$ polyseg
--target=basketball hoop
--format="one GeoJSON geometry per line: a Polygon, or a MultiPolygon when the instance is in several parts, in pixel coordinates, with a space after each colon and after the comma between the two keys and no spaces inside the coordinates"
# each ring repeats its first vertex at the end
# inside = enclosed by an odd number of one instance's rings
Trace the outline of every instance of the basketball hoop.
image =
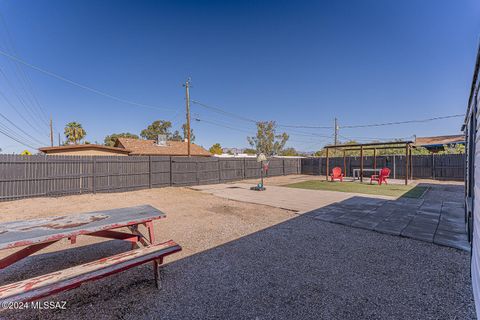
{"type": "Polygon", "coordinates": [[[263,182],[264,174],[264,172],[268,172],[268,167],[269,161],[267,161],[267,158],[263,153],[260,153],[257,157],[257,163],[258,161],[261,165],[261,182],[255,186],[250,188],[251,190],[260,191],[264,191],[265,189],[263,182]],[[266,163],[263,162],[265,162],[266,160],[266,163]]]}

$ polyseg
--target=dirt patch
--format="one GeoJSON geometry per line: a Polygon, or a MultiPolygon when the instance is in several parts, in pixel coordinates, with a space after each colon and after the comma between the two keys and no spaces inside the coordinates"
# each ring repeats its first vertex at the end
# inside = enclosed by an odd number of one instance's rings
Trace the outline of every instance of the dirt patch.
{"type": "MultiPolygon", "coordinates": [[[[67,216],[65,221],[69,220],[68,215],[74,214],[148,204],[166,213],[168,218],[154,222],[157,241],[166,241],[172,239],[181,245],[184,249],[181,253],[170,256],[166,260],[173,260],[202,251],[239,238],[296,216],[291,212],[282,209],[230,200],[194,191],[187,188],[159,188],[121,193],[89,194],[50,198],[41,198],[27,199],[0,203],[0,222],[17,221],[42,218],[63,215],[67,216]]],[[[39,254],[83,246],[108,240],[100,238],[83,236],[77,239],[77,244],[71,245],[67,240],[63,240],[39,252],[39,254]]],[[[12,252],[12,250],[1,250],[0,258],[12,252]]],[[[70,265],[76,265],[74,260],[70,265]]]]}
{"type": "Polygon", "coordinates": [[[215,205],[211,207],[210,206],[209,210],[216,213],[223,214],[236,214],[238,210],[234,207],[229,205],[215,205]]]}

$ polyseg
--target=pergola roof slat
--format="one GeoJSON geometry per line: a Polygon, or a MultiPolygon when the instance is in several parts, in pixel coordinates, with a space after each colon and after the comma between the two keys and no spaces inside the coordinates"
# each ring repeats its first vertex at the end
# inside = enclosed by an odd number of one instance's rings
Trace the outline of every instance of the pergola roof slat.
{"type": "Polygon", "coordinates": [[[335,148],[336,149],[358,147],[380,146],[385,146],[392,145],[390,146],[399,145],[404,145],[411,144],[414,142],[412,141],[392,141],[390,142],[377,142],[361,144],[354,144],[334,145],[329,145],[324,147],[324,148],[329,149],[335,148]]]}

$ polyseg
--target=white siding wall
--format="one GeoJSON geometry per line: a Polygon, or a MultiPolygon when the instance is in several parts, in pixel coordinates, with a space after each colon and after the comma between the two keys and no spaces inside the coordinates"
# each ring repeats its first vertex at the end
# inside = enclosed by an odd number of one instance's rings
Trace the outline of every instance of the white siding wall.
{"type": "MultiPolygon", "coordinates": [[[[480,121],[478,111],[476,115],[477,128],[476,128],[475,132],[468,132],[475,135],[475,150],[474,173],[474,202],[473,200],[474,220],[472,247],[471,272],[472,278],[472,284],[477,314],[477,318],[480,319],[480,135],[478,132],[480,121]]],[[[478,96],[476,96],[473,105],[478,105],[478,96]]]]}
{"type": "Polygon", "coordinates": [[[474,199],[474,218],[473,247],[471,264],[472,284],[474,295],[477,313],[477,318],[480,318],[480,313],[478,312],[480,309],[480,244],[480,195],[480,150],[480,144],[477,139],[476,145],[477,149],[475,156],[475,171],[474,176],[479,178],[474,180],[475,182],[474,191],[477,196],[474,199]]]}

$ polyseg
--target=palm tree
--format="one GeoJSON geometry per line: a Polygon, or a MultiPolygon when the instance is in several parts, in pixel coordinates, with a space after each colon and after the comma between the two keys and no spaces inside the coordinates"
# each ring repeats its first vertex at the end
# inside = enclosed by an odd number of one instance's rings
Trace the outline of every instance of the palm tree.
{"type": "Polygon", "coordinates": [[[65,126],[64,131],[65,136],[68,142],[68,143],[72,143],[76,144],[86,136],[86,132],[83,128],[81,124],[76,122],[70,122],[65,126]]]}

